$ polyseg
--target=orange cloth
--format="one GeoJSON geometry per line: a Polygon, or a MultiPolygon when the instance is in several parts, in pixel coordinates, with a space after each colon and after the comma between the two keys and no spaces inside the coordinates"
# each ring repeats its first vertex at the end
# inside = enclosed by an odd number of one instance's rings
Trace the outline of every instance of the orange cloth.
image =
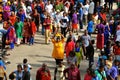
{"type": "Polygon", "coordinates": [[[78,24],[74,23],[72,23],[72,28],[74,29],[78,29],[78,24]]]}
{"type": "Polygon", "coordinates": [[[104,13],[100,13],[100,15],[102,19],[102,20],[106,21],[107,17],[106,19],[106,14],[104,13]]]}
{"type": "Polygon", "coordinates": [[[9,20],[11,21],[12,26],[15,24],[16,20],[16,16],[9,16],[9,20]]]}
{"type": "Polygon", "coordinates": [[[62,41],[57,42],[53,39],[52,38],[52,42],[54,46],[52,54],[52,57],[56,59],[63,59],[64,57],[64,49],[63,45],[64,43],[64,39],[60,40],[62,41]]]}

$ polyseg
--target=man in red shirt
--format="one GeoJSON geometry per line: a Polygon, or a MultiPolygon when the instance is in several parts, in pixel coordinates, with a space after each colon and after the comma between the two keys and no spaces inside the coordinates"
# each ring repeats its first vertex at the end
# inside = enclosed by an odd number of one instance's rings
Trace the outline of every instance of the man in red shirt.
{"type": "Polygon", "coordinates": [[[48,44],[50,37],[50,30],[51,20],[49,15],[48,14],[46,19],[45,19],[43,24],[45,28],[45,44],[48,44]]]}
{"type": "Polygon", "coordinates": [[[49,69],[48,69],[46,64],[43,64],[42,67],[37,70],[36,79],[37,80],[51,80],[51,77],[49,69]]]}

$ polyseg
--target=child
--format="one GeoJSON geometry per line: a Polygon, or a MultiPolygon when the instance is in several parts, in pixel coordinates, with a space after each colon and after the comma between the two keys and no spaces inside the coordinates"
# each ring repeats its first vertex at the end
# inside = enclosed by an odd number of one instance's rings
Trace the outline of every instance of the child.
{"type": "Polygon", "coordinates": [[[55,68],[54,76],[54,80],[65,80],[63,73],[64,69],[65,71],[65,66],[63,62],[58,63],[60,64],[55,68]]]}
{"type": "Polygon", "coordinates": [[[83,59],[83,55],[82,52],[83,54],[82,46],[81,48],[79,42],[76,42],[75,48],[75,52],[77,59],[77,64],[78,68],[79,68],[81,60],[83,59]]]}
{"type": "Polygon", "coordinates": [[[30,21],[31,25],[30,30],[31,33],[29,41],[29,45],[33,44],[32,45],[35,43],[34,42],[34,37],[37,30],[34,20],[35,19],[31,19],[30,21]]]}
{"type": "Polygon", "coordinates": [[[89,68],[92,68],[92,66],[94,62],[94,49],[93,45],[95,41],[93,40],[91,40],[91,42],[89,46],[88,47],[89,55],[88,53],[89,63],[89,68]]]}
{"type": "MultiPolygon", "coordinates": [[[[25,58],[23,60],[23,65],[26,65],[26,63],[28,67],[28,71],[30,71],[32,69],[31,64],[30,66],[27,62],[29,61],[25,58]]],[[[22,67],[23,69],[23,66],[22,67]]]]}
{"type": "Polygon", "coordinates": [[[72,63],[76,65],[77,65],[77,57],[75,56],[75,52],[74,51],[70,51],[69,56],[67,58],[68,65],[70,65],[72,63]]]}

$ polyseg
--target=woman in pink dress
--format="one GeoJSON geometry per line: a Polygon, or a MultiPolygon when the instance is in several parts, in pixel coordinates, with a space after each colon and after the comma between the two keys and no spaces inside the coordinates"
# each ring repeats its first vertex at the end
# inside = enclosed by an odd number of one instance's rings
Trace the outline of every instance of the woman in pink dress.
{"type": "Polygon", "coordinates": [[[72,37],[69,37],[66,43],[65,47],[66,55],[66,59],[69,55],[70,51],[73,51],[75,47],[75,44],[73,40],[72,41],[72,37]]]}
{"type": "Polygon", "coordinates": [[[7,2],[6,4],[3,8],[3,17],[4,21],[7,21],[9,19],[10,13],[10,7],[7,2]]]}

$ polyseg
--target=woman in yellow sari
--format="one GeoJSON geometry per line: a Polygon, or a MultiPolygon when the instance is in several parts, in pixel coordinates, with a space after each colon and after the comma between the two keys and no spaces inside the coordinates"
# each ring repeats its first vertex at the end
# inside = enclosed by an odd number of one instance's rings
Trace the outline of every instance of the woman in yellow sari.
{"type": "Polygon", "coordinates": [[[64,46],[63,48],[64,44],[64,39],[63,35],[62,35],[58,33],[57,32],[53,38],[52,37],[52,41],[54,48],[53,49],[52,56],[56,61],[56,65],[59,65],[60,62],[63,61],[64,57],[64,46]]]}

